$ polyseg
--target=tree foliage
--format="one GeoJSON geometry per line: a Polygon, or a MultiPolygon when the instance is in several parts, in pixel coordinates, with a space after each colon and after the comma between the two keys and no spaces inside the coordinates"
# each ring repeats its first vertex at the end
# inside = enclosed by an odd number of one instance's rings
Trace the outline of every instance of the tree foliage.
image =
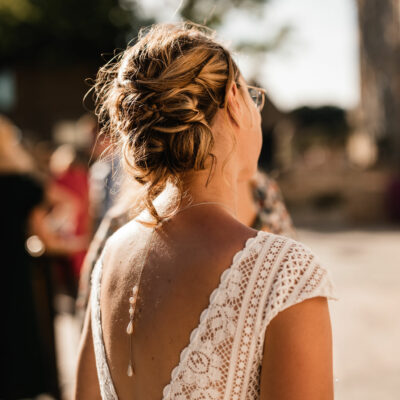
{"type": "MultiPolygon", "coordinates": [[[[264,6],[271,0],[185,0],[179,12],[182,18],[198,23],[207,25],[212,28],[216,28],[224,23],[225,18],[229,17],[229,12],[234,10],[239,11],[253,18],[255,23],[263,23],[262,19],[264,6]]],[[[285,25],[272,34],[269,38],[260,38],[256,41],[247,39],[244,32],[243,39],[234,46],[236,51],[244,52],[255,56],[264,54],[274,50],[281,46],[291,33],[291,27],[285,25]]]]}
{"type": "Polygon", "coordinates": [[[114,48],[125,45],[128,33],[131,37],[136,33],[140,25],[147,25],[151,20],[142,21],[136,13],[136,3],[131,1],[124,3],[112,0],[0,0],[0,61],[3,66],[22,62],[56,64],[74,63],[78,61],[98,59],[101,52],[112,52],[114,48]]]}
{"type": "Polygon", "coordinates": [[[225,15],[232,9],[240,9],[256,13],[260,11],[261,6],[262,6],[270,0],[219,0],[215,1],[211,0],[186,0],[181,8],[180,15],[184,18],[197,23],[205,24],[211,27],[215,27],[221,24],[225,15]]]}
{"type": "MultiPolygon", "coordinates": [[[[79,61],[98,59],[101,52],[111,53],[116,47],[124,47],[129,39],[135,37],[140,26],[151,24],[153,19],[143,18],[140,13],[139,0],[0,0],[0,66],[13,65],[17,63],[52,64],[73,64],[79,61]]],[[[182,0],[179,14],[183,19],[207,25],[215,29],[220,25],[233,9],[258,17],[262,14],[262,9],[269,0],[182,0]]],[[[240,51],[259,54],[275,48],[285,39],[288,31],[286,26],[271,40],[262,40],[256,43],[245,39],[237,46],[240,51]]],[[[160,7],[164,2],[160,1],[160,7]]]]}

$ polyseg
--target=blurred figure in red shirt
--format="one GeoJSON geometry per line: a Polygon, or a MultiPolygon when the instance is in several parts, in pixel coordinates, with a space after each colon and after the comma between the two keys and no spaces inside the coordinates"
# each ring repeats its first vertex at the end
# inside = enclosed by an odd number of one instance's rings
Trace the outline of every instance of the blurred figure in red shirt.
{"type": "MultiPolygon", "coordinates": [[[[57,148],[53,154],[50,161],[50,168],[53,178],[49,188],[50,195],[54,206],[51,215],[55,230],[66,240],[76,240],[77,238],[88,243],[91,235],[91,220],[89,206],[89,187],[88,166],[84,160],[80,159],[77,152],[71,144],[64,144],[57,148]]],[[[86,248],[74,251],[65,256],[68,261],[73,277],[73,294],[75,297],[76,291],[76,286],[79,278],[81,266],[86,253],[86,248]]]]}

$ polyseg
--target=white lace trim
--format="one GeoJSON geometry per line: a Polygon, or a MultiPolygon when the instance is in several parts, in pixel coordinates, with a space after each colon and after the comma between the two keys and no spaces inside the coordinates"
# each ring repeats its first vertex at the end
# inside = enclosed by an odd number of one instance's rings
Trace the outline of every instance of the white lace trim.
{"type": "Polygon", "coordinates": [[[258,238],[262,231],[258,231],[256,236],[248,238],[243,248],[236,253],[233,257],[232,264],[222,273],[220,278],[220,282],[217,288],[213,290],[209,298],[209,304],[207,308],[201,313],[198,326],[191,331],[189,343],[181,352],[180,356],[180,360],[177,366],[172,370],[171,375],[171,379],[170,383],[165,386],[163,390],[163,396],[162,400],[166,400],[170,394],[171,386],[172,383],[176,377],[180,368],[185,360],[190,348],[197,339],[200,328],[207,317],[212,304],[217,296],[218,293],[221,289],[223,284],[225,283],[229,273],[233,269],[244,254],[258,238]]]}
{"type": "Polygon", "coordinates": [[[95,353],[96,367],[97,371],[101,396],[103,400],[118,400],[118,399],[107,362],[103,338],[101,322],[100,294],[102,270],[103,265],[102,261],[102,257],[100,257],[93,270],[91,288],[91,317],[92,333],[95,353]]]}

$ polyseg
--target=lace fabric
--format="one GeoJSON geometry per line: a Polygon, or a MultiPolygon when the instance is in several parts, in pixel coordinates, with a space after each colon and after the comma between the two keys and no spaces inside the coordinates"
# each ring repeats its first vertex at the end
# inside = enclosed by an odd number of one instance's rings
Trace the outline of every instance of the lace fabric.
{"type": "Polygon", "coordinates": [[[91,317],[92,333],[95,355],[96,367],[99,380],[100,390],[102,399],[113,400],[118,400],[118,398],[112,380],[110,371],[107,362],[105,348],[103,338],[101,320],[100,297],[101,277],[102,275],[103,261],[101,256],[96,264],[92,274],[91,307],[91,317]]]}
{"type": "MultiPolygon", "coordinates": [[[[231,266],[222,273],[219,286],[210,295],[209,306],[202,312],[198,326],[192,331],[188,346],[181,352],[179,364],[172,370],[170,382],[164,387],[162,400],[177,400],[198,399],[215,400],[220,399],[245,400],[255,400],[259,398],[259,385],[263,346],[266,329],[271,320],[281,311],[308,298],[323,296],[331,299],[335,299],[334,288],[327,270],[322,267],[310,249],[300,243],[285,237],[259,231],[256,236],[248,239],[243,249],[234,256],[231,266]]],[[[92,327],[97,369],[99,378],[102,400],[111,400],[118,399],[106,360],[101,328],[100,301],[100,291],[102,262],[100,259],[95,268],[92,278],[92,327]]]]}

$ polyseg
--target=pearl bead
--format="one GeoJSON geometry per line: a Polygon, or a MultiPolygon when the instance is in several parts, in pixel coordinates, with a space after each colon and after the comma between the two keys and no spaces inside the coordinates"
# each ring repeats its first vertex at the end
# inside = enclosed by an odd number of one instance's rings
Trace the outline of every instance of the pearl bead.
{"type": "Polygon", "coordinates": [[[136,297],[130,297],[129,300],[130,304],[132,304],[132,305],[136,303],[136,297]]]}
{"type": "Polygon", "coordinates": [[[133,325],[132,321],[130,321],[126,330],[127,334],[129,334],[129,335],[133,333],[133,325]]]}
{"type": "Polygon", "coordinates": [[[127,371],[127,375],[130,377],[132,377],[133,373],[133,369],[131,364],[129,364],[127,371]]]}

